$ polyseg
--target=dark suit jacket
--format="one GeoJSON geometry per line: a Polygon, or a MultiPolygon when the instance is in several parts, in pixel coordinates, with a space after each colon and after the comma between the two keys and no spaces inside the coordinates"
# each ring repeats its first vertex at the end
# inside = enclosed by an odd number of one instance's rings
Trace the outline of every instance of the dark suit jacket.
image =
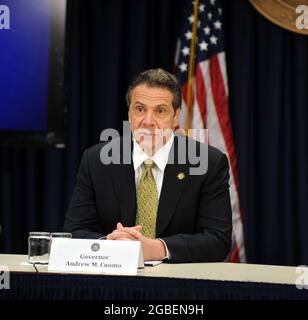
{"type": "MultiPolygon", "coordinates": [[[[169,154],[175,153],[174,164],[167,164],[165,169],[157,216],[157,237],[164,240],[171,255],[171,262],[194,262],[223,261],[228,254],[231,246],[232,218],[229,191],[229,167],[227,157],[214,147],[208,146],[208,169],[206,173],[201,175],[189,175],[189,168],[195,166],[189,163],[179,164],[177,151],[182,152],[178,146],[179,142],[188,141],[186,137],[175,135],[174,143],[169,154]],[[184,179],[178,179],[178,173],[184,173],[184,179]]],[[[106,144],[102,143],[94,146],[84,152],[77,177],[77,181],[66,217],[64,230],[73,233],[73,237],[80,238],[97,238],[110,233],[116,228],[116,223],[120,222],[125,226],[134,226],[136,214],[136,197],[135,176],[133,164],[123,164],[123,153],[118,153],[118,164],[103,164],[100,160],[100,152],[103,147],[114,145],[121,146],[122,151],[123,137],[106,144]]],[[[205,148],[204,144],[197,143],[197,148],[205,148]]]]}

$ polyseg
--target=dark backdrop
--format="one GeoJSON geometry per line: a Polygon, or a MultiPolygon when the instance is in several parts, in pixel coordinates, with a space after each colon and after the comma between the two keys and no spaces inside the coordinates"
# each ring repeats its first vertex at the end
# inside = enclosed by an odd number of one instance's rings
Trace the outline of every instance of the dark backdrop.
{"type": "MultiPolygon", "coordinates": [[[[4,229],[0,239],[1,253],[27,253],[27,232],[36,230],[59,231],[62,227],[66,210],[71,194],[82,151],[87,147],[98,142],[101,129],[111,128],[122,129],[122,120],[128,118],[124,97],[129,80],[138,72],[146,68],[159,67],[172,71],[176,41],[181,24],[185,0],[75,0],[69,2],[67,78],[69,113],[68,142],[66,150],[0,148],[0,222],[4,229]]],[[[308,232],[304,232],[308,224],[308,174],[307,170],[308,156],[307,108],[308,104],[308,38],[278,28],[259,15],[246,0],[227,0],[223,2],[225,26],[227,63],[230,97],[230,108],[238,158],[241,202],[244,214],[245,238],[248,262],[291,265],[308,264],[308,251],[304,247],[308,240],[308,232]]]]}

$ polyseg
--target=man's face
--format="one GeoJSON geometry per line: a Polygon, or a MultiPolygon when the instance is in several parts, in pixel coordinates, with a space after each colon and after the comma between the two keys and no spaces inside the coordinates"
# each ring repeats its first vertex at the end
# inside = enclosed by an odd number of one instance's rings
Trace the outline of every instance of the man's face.
{"type": "Polygon", "coordinates": [[[131,92],[131,102],[129,108],[129,119],[131,123],[131,129],[136,140],[145,151],[149,154],[153,154],[169,139],[172,132],[177,126],[180,112],[180,107],[175,112],[172,104],[173,96],[169,90],[162,88],[154,87],[150,87],[144,84],[138,86],[131,92]]]}

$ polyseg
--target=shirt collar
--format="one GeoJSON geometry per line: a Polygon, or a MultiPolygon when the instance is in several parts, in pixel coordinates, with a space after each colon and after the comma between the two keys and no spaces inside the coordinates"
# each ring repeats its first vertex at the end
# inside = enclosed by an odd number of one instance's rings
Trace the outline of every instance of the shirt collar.
{"type": "Polygon", "coordinates": [[[172,145],[174,141],[174,136],[173,132],[171,136],[168,140],[165,145],[164,145],[151,157],[150,157],[144,152],[140,146],[136,141],[134,137],[133,140],[133,158],[134,170],[136,171],[143,163],[146,159],[152,159],[158,168],[162,171],[164,171],[168,161],[169,155],[172,145]]]}

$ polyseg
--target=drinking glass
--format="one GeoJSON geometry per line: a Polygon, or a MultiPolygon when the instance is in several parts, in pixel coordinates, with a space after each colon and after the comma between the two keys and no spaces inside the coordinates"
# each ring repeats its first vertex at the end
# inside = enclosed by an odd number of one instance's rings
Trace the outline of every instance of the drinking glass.
{"type": "Polygon", "coordinates": [[[28,243],[28,262],[34,264],[48,264],[49,260],[49,255],[50,241],[51,237],[49,232],[29,232],[28,243]]]}

